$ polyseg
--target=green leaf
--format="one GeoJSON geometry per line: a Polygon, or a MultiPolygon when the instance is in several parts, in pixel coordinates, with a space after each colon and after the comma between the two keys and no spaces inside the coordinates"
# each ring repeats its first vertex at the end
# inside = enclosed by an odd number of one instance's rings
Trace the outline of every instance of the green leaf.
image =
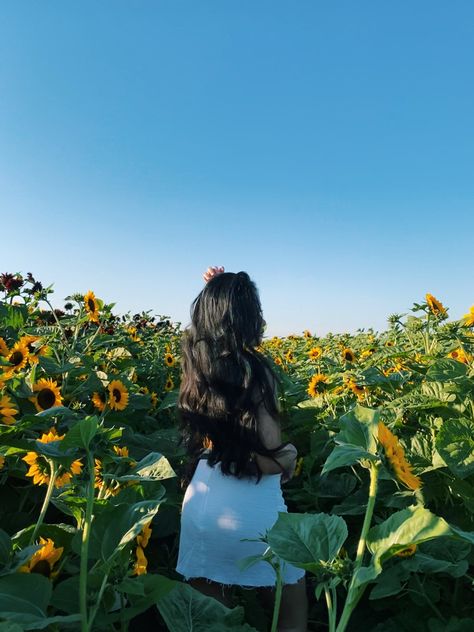
{"type": "Polygon", "coordinates": [[[8,622],[0,622],[0,632],[24,632],[25,629],[18,624],[10,622],[6,621],[8,622]]]}
{"type": "Polygon", "coordinates": [[[0,577],[0,617],[22,622],[19,618],[15,617],[15,619],[11,618],[11,613],[32,615],[36,618],[40,619],[46,617],[46,610],[50,600],[52,591],[51,582],[44,576],[37,574],[14,573],[9,575],[0,577]],[[7,612],[9,616],[4,616],[7,612]]]}
{"type": "Polygon", "coordinates": [[[12,552],[12,543],[10,538],[8,534],[0,528],[0,565],[5,566],[9,564],[11,558],[12,552]]]}
{"type": "Polygon", "coordinates": [[[98,418],[95,416],[87,416],[71,427],[62,441],[60,446],[62,450],[66,450],[69,448],[82,448],[88,449],[91,441],[96,434],[98,429],[98,418]]]}
{"type": "Polygon", "coordinates": [[[90,557],[100,557],[105,561],[109,561],[122,549],[139,535],[146,523],[150,521],[157,512],[162,500],[141,501],[131,506],[123,504],[104,510],[92,523],[90,546],[90,557]]]}
{"type": "Polygon", "coordinates": [[[463,479],[474,473],[474,421],[464,418],[458,419],[449,419],[444,421],[442,426],[438,433],[436,440],[436,448],[439,453],[453,473],[460,478],[463,479]]]}
{"type": "Polygon", "coordinates": [[[114,477],[114,479],[119,481],[138,480],[146,480],[151,481],[162,480],[175,477],[176,475],[167,458],[156,452],[151,452],[131,469],[129,474],[118,477],[114,477]]]}
{"type": "Polygon", "coordinates": [[[372,454],[376,454],[377,446],[376,438],[378,434],[378,426],[380,414],[378,411],[357,405],[353,409],[340,418],[341,431],[336,439],[337,443],[351,444],[359,447],[372,454]]]}
{"type": "Polygon", "coordinates": [[[257,632],[254,628],[244,622],[244,612],[242,607],[238,607],[231,610],[226,608],[223,604],[211,598],[206,596],[184,583],[176,583],[175,587],[166,595],[157,601],[157,606],[170,632],[217,632],[224,632],[228,630],[234,632],[257,632]]]}
{"type": "Polygon", "coordinates": [[[426,379],[430,381],[439,381],[437,382],[453,381],[459,378],[464,378],[467,374],[468,367],[463,363],[453,359],[443,358],[445,359],[437,359],[429,369],[426,374],[426,379]]]}
{"type": "Polygon", "coordinates": [[[379,573],[381,569],[381,562],[391,557],[401,550],[412,544],[417,544],[441,536],[451,535],[452,531],[448,523],[443,519],[433,514],[428,510],[420,506],[412,506],[395,513],[382,523],[370,529],[367,538],[367,547],[373,554],[373,566],[379,573]]]}
{"type": "Polygon", "coordinates": [[[355,464],[363,460],[377,460],[377,457],[357,445],[341,444],[336,446],[327,459],[322,470],[322,474],[325,474],[335,469],[346,466],[355,464]]]}
{"type": "Polygon", "coordinates": [[[163,400],[159,405],[157,409],[159,411],[167,409],[176,407],[178,399],[179,392],[178,390],[174,390],[167,393],[163,399],[163,400]]]}
{"type": "Polygon", "coordinates": [[[280,512],[277,521],[267,534],[267,541],[273,552],[285,561],[303,569],[314,570],[319,567],[320,562],[332,562],[337,555],[348,534],[346,522],[338,516],[321,513],[317,514],[310,514],[284,513],[280,512]]]}

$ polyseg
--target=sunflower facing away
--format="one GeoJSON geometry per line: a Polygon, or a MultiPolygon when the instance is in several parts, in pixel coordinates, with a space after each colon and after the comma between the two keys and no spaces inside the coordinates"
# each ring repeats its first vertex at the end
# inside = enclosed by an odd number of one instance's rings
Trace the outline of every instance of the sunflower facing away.
{"type": "Polygon", "coordinates": [[[1,336],[0,339],[0,355],[5,356],[5,357],[9,354],[9,350],[7,345],[5,341],[1,336]]]}
{"type": "Polygon", "coordinates": [[[60,392],[60,388],[58,387],[57,382],[50,379],[42,378],[33,386],[33,390],[36,395],[30,399],[35,405],[36,409],[40,412],[56,406],[61,406],[63,399],[60,392]]]}
{"type": "Polygon", "coordinates": [[[109,394],[108,403],[111,409],[119,411],[123,410],[127,407],[129,398],[129,394],[127,389],[123,382],[119,380],[114,380],[109,383],[108,388],[109,394]]]}
{"type": "MultiPolygon", "coordinates": [[[[37,485],[48,485],[51,479],[51,468],[47,459],[43,456],[34,452],[28,452],[23,459],[30,467],[26,475],[33,478],[33,483],[37,485]]],[[[81,473],[82,469],[82,462],[76,459],[71,465],[69,470],[65,470],[64,466],[60,466],[60,474],[56,477],[55,484],[56,489],[62,487],[70,482],[73,475],[77,475],[81,473]]],[[[56,430],[53,426],[47,433],[44,433],[38,441],[42,443],[49,443],[54,441],[58,441],[63,439],[65,435],[58,435],[56,430]]]]}
{"type": "Polygon", "coordinates": [[[383,422],[379,422],[378,429],[378,439],[384,450],[385,455],[391,466],[398,480],[412,490],[418,490],[421,486],[421,480],[412,473],[411,467],[405,457],[404,449],[399,442],[396,436],[387,428],[383,422]]]}
{"type": "Polygon", "coordinates": [[[432,294],[426,293],[426,301],[431,313],[438,317],[439,316],[446,315],[447,313],[446,309],[441,302],[436,299],[432,294]]]}
{"type": "Polygon", "coordinates": [[[313,375],[308,385],[307,393],[312,397],[315,398],[321,395],[323,390],[323,385],[328,382],[328,377],[324,374],[320,373],[313,375]]]}
{"type": "Polygon", "coordinates": [[[106,395],[102,392],[94,392],[91,399],[93,403],[95,408],[101,412],[103,411],[107,402],[107,400],[106,395]]]}
{"type": "Polygon", "coordinates": [[[18,410],[15,405],[11,400],[10,396],[6,395],[0,395],[0,423],[8,425],[12,425],[15,421],[14,416],[18,414],[18,410]]]}
{"type": "Polygon", "coordinates": [[[37,573],[43,575],[48,578],[53,579],[57,576],[58,572],[54,567],[56,566],[63,552],[63,547],[56,548],[53,541],[49,538],[45,539],[41,537],[40,538],[39,544],[42,545],[40,549],[36,551],[27,563],[19,568],[19,572],[28,573],[37,573]]]}
{"type": "Polygon", "coordinates": [[[342,359],[346,362],[353,363],[355,360],[355,356],[354,352],[350,349],[348,348],[344,348],[342,352],[342,359]]]}
{"type": "Polygon", "coordinates": [[[91,322],[99,323],[99,304],[93,292],[89,291],[84,297],[84,302],[86,310],[88,314],[88,317],[91,322]]]}

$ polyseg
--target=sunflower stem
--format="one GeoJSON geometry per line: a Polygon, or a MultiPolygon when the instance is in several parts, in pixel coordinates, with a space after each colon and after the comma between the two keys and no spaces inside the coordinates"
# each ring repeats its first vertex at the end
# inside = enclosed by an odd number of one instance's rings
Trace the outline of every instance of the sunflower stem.
{"type": "Polygon", "coordinates": [[[47,491],[43,503],[40,514],[30,539],[30,544],[33,544],[35,540],[39,530],[42,524],[51,499],[55,484],[57,476],[58,471],[55,464],[53,460],[47,459],[50,470],[50,478],[48,484],[47,491]]]}
{"type": "Polygon", "coordinates": [[[366,546],[367,535],[371,524],[377,492],[378,482],[378,477],[380,462],[374,463],[370,462],[370,475],[369,496],[360,538],[358,544],[356,557],[352,577],[342,613],[336,632],[344,632],[348,624],[351,615],[362,595],[365,589],[365,585],[360,585],[356,583],[358,578],[359,571],[362,565],[366,546]]]}
{"type": "Polygon", "coordinates": [[[56,322],[61,332],[63,337],[67,347],[68,345],[69,347],[69,342],[64,329],[57,316],[52,305],[51,304],[48,299],[44,299],[47,304],[50,308],[56,322]]]}
{"type": "Polygon", "coordinates": [[[281,569],[279,561],[277,562],[274,567],[276,574],[276,589],[274,607],[271,629],[271,632],[277,632],[277,628],[280,609],[282,595],[283,581],[281,569]]]}
{"type": "Polygon", "coordinates": [[[88,551],[94,501],[94,462],[92,452],[88,451],[87,456],[89,479],[87,494],[86,512],[82,534],[79,589],[80,606],[81,622],[81,632],[90,632],[91,628],[88,621],[87,604],[87,589],[88,567],[88,551]]]}
{"type": "Polygon", "coordinates": [[[108,573],[106,573],[102,581],[96,601],[94,607],[91,611],[89,622],[89,628],[92,630],[93,623],[101,602],[107,583],[108,577],[108,573]]]}

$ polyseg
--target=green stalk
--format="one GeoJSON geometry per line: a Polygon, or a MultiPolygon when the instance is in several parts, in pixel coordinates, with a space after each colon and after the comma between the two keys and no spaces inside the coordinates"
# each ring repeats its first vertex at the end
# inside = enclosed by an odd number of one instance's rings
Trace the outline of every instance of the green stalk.
{"type": "Polygon", "coordinates": [[[365,551],[367,535],[371,524],[376,498],[378,483],[378,475],[380,464],[371,462],[370,467],[370,477],[369,496],[364,519],[361,535],[359,540],[353,573],[341,618],[335,632],[344,632],[348,624],[351,615],[362,595],[366,586],[356,586],[355,582],[358,572],[362,565],[365,551]]]}
{"type": "Polygon", "coordinates": [[[275,568],[277,580],[276,583],[276,589],[273,616],[271,628],[271,632],[277,632],[277,628],[280,609],[283,584],[283,580],[280,565],[278,561],[274,568],[275,568]]]}
{"type": "Polygon", "coordinates": [[[327,585],[325,585],[324,588],[328,612],[328,616],[329,632],[335,632],[336,620],[336,605],[332,600],[331,596],[331,592],[327,585]]]}
{"type": "Polygon", "coordinates": [[[94,608],[91,611],[89,622],[89,628],[92,630],[93,623],[99,607],[103,596],[103,594],[107,585],[108,573],[106,573],[103,578],[99,592],[96,601],[94,608]]]}
{"type": "Polygon", "coordinates": [[[87,604],[87,589],[88,567],[88,552],[94,500],[94,462],[92,453],[88,450],[87,459],[88,463],[89,479],[87,494],[86,514],[83,526],[81,548],[80,572],[79,593],[81,621],[81,632],[89,632],[91,628],[88,621],[87,604]]]}
{"type": "Polygon", "coordinates": [[[34,529],[32,535],[30,539],[30,544],[34,543],[39,530],[42,524],[51,499],[55,484],[57,476],[58,470],[55,464],[51,459],[47,459],[50,469],[50,478],[46,494],[43,503],[39,517],[34,529]]]}

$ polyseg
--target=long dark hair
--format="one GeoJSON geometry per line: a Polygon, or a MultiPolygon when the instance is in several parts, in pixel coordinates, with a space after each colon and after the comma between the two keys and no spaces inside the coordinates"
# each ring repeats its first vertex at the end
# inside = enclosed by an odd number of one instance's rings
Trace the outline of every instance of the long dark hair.
{"type": "Polygon", "coordinates": [[[246,272],[218,274],[211,279],[193,302],[191,308],[191,323],[184,333],[182,340],[182,378],[178,402],[182,436],[189,455],[194,459],[194,466],[206,446],[209,450],[208,463],[213,466],[220,461],[222,473],[239,477],[256,476],[259,481],[262,473],[252,457],[253,452],[271,457],[276,451],[266,449],[259,436],[257,425],[257,411],[262,402],[272,416],[277,417],[278,413],[276,389],[277,382],[267,359],[255,349],[262,341],[264,322],[257,288],[246,272]]]}

